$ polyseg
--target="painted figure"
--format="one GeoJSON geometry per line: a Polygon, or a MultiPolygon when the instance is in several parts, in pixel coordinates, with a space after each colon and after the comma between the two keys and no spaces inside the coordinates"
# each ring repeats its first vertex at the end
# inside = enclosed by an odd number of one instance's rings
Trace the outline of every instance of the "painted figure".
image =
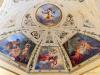
{"type": "Polygon", "coordinates": [[[45,18],[47,19],[45,20],[53,20],[53,16],[54,18],[53,14],[56,13],[50,8],[49,7],[46,11],[42,11],[43,14],[46,14],[45,18]]]}
{"type": "Polygon", "coordinates": [[[14,47],[10,50],[9,55],[15,59],[16,60],[19,56],[21,52],[20,44],[20,40],[18,38],[16,41],[12,41],[13,46],[14,47]]]}
{"type": "Polygon", "coordinates": [[[42,68],[46,68],[46,66],[44,65],[49,64],[49,67],[52,67],[57,64],[57,60],[58,58],[55,52],[53,51],[49,51],[48,54],[41,55],[40,54],[38,59],[40,64],[42,64],[41,68],[44,69],[42,68]]]}
{"type": "Polygon", "coordinates": [[[14,61],[18,62],[16,63],[22,63],[20,64],[26,65],[28,62],[32,52],[35,46],[35,43],[34,43],[24,35],[21,33],[17,33],[19,34],[15,34],[3,40],[1,40],[0,45],[0,52],[1,52],[7,56],[14,61]]]}
{"type": "Polygon", "coordinates": [[[36,17],[37,21],[46,26],[54,26],[58,24],[61,20],[62,18],[62,14],[60,9],[55,5],[49,4],[44,4],[46,5],[42,5],[41,8],[40,6],[36,13],[36,17]]]}
{"type": "Polygon", "coordinates": [[[25,47],[22,53],[20,58],[20,62],[26,63],[27,65],[28,62],[28,58],[27,57],[29,53],[31,46],[31,44],[27,42],[25,45],[25,47]]]}
{"type": "Polygon", "coordinates": [[[51,48],[45,47],[47,48],[43,48],[40,53],[35,67],[36,70],[60,70],[64,69],[64,67],[62,61],[61,56],[59,52],[58,48],[54,48],[50,47],[51,48]]]}
{"type": "Polygon", "coordinates": [[[71,59],[74,65],[78,64],[83,61],[85,60],[85,59],[84,55],[87,54],[88,50],[89,51],[93,48],[90,44],[85,41],[83,41],[83,40],[79,42],[79,44],[76,49],[72,54],[71,59]]]}

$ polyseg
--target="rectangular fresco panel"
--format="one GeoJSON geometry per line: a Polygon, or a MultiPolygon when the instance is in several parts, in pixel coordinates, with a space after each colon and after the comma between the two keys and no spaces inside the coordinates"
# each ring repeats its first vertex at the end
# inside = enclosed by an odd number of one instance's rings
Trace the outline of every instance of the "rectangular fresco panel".
{"type": "Polygon", "coordinates": [[[69,56],[70,59],[73,67],[77,66],[78,65],[83,62],[85,62],[85,61],[99,53],[100,53],[100,41],[97,40],[86,35],[84,35],[79,33],[74,36],[69,40],[63,44],[64,47],[69,56]]]}
{"type": "Polygon", "coordinates": [[[45,46],[41,48],[39,54],[38,58],[36,63],[35,70],[64,70],[64,65],[61,53],[59,52],[59,48],[57,47],[51,47],[45,46]]]}
{"type": "Polygon", "coordinates": [[[27,65],[31,54],[35,46],[35,43],[34,43],[24,35],[22,33],[19,33],[15,34],[5,39],[1,40],[0,41],[0,52],[4,54],[11,59],[22,65],[26,65],[25,66],[27,65]]]}

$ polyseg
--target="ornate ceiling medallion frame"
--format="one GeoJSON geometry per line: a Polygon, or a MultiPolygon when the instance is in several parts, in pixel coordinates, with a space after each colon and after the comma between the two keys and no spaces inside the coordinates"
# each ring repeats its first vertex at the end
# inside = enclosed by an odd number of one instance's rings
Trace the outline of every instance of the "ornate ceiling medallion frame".
{"type": "Polygon", "coordinates": [[[52,1],[48,1],[43,3],[38,3],[38,4],[34,6],[34,11],[32,12],[33,18],[37,25],[40,25],[38,26],[42,28],[41,29],[47,30],[54,29],[61,26],[66,19],[65,15],[62,14],[65,14],[64,9],[62,5],[58,3],[53,3],[52,1]],[[53,26],[46,26],[37,21],[36,17],[36,13],[39,8],[44,5],[46,5],[47,4],[53,5],[57,7],[59,8],[57,9],[60,9],[62,17],[60,22],[57,24],[53,26]]]}

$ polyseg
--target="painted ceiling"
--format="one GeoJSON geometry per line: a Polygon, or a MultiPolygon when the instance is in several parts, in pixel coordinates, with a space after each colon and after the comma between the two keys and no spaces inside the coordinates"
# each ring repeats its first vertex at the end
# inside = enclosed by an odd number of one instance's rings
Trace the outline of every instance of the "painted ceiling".
{"type": "MultiPolygon", "coordinates": [[[[55,72],[60,73],[60,72],[69,74],[70,73],[84,67],[84,66],[90,64],[88,63],[93,63],[94,60],[98,60],[100,56],[100,12],[100,1],[98,0],[4,0],[2,5],[0,8],[0,58],[4,61],[15,67],[16,67],[25,72],[31,73],[40,72],[46,72],[50,73],[55,72]]],[[[100,64],[97,64],[92,67],[95,67],[99,65],[100,64]]]]}

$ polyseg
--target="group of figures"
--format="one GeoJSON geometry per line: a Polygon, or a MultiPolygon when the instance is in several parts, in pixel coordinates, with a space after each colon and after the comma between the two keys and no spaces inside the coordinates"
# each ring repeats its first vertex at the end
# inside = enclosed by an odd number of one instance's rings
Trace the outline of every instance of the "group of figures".
{"type": "Polygon", "coordinates": [[[0,40],[0,52],[4,53],[6,55],[13,60],[19,62],[19,63],[28,64],[28,63],[30,56],[31,53],[35,46],[35,43],[34,43],[30,40],[24,35],[21,33],[17,33],[19,34],[15,34],[10,37],[7,38],[2,40],[1,42],[0,40]]]}
{"type": "Polygon", "coordinates": [[[41,48],[39,54],[36,64],[35,69],[38,70],[42,70],[40,69],[47,70],[64,70],[64,65],[63,61],[62,56],[58,47],[47,47],[45,46],[41,48]]]}
{"type": "MultiPolygon", "coordinates": [[[[65,22],[63,25],[65,29],[61,29],[63,30],[58,29],[58,34],[55,28],[56,35],[54,32],[53,38],[52,38],[52,34],[51,31],[53,32],[53,29],[49,30],[46,31],[46,29],[42,30],[42,28],[35,24],[33,20],[32,15],[28,14],[25,17],[24,24],[22,24],[22,28],[24,31],[25,27],[27,29],[26,31],[28,32],[22,31],[23,32],[16,33],[1,40],[0,41],[0,54],[4,55],[5,57],[3,58],[7,58],[10,59],[14,62],[19,64],[23,66],[23,64],[25,68],[30,68],[30,64],[32,64],[31,70],[38,71],[44,70],[42,71],[44,72],[53,70],[54,71],[61,72],[63,69],[65,72],[68,65],[66,67],[66,62],[69,64],[70,68],[73,68],[81,64],[82,63],[84,63],[89,59],[95,56],[99,53],[100,53],[100,41],[96,40],[96,39],[89,36],[85,34],[76,32],[69,40],[64,39],[65,38],[70,36],[69,35],[71,31],[72,33],[72,31],[68,29],[73,28],[75,28],[74,24],[74,20],[72,15],[70,14],[68,14],[65,22]],[[45,34],[44,32],[41,40],[41,37],[42,31],[46,32],[48,36],[45,39],[45,34]],[[57,43],[53,40],[51,39],[57,39],[57,43]],[[52,42],[55,45],[51,46],[52,42]],[[61,40],[59,41],[60,40],[56,37],[59,37],[61,40]],[[30,36],[32,36],[33,37],[29,39],[30,36]],[[62,40],[63,39],[65,40],[62,42],[61,42],[62,40]],[[35,40],[39,40],[37,41],[35,43],[35,40]],[[44,45],[44,42],[46,40],[47,40],[45,43],[44,45]],[[28,66],[28,67],[25,66],[29,65],[28,66]],[[34,60],[33,58],[34,56],[34,60]],[[38,28],[35,28],[36,27],[38,28]],[[24,35],[25,34],[27,35],[24,35]],[[56,36],[57,35],[59,36],[56,36]]],[[[38,8],[35,14],[35,17],[37,21],[42,26],[47,26],[49,29],[49,27],[58,25],[61,21],[63,16],[61,11],[60,8],[55,5],[51,4],[44,4],[38,8]]],[[[85,24],[86,27],[89,22],[88,20],[85,24]]],[[[78,1],[82,1],[84,0],[80,0],[78,1]]],[[[16,1],[18,0],[14,0],[16,1]]]]}
{"type": "Polygon", "coordinates": [[[30,62],[29,61],[31,56],[35,56],[33,55],[32,54],[34,49],[36,45],[35,43],[28,38],[22,33],[18,33],[14,34],[0,41],[0,51],[1,55],[2,53],[9,59],[10,59],[15,62],[19,64],[20,65],[24,66],[24,67],[28,65],[28,63],[32,63],[31,62],[35,60],[35,69],[38,70],[63,70],[65,69],[62,57],[62,53],[61,55],[59,47],[55,46],[57,47],[51,46],[53,47],[49,46],[43,46],[42,48],[42,45],[40,51],[39,49],[38,57],[36,57],[37,60],[34,59],[30,62]]]}
{"type": "MultiPolygon", "coordinates": [[[[90,58],[96,55],[100,52],[100,41],[97,40],[86,35],[80,34],[82,33],[78,33],[75,35],[69,40],[63,44],[63,47],[66,52],[65,54],[67,54],[69,56],[71,64],[72,63],[73,68],[78,65],[85,62],[86,61],[90,58]]],[[[34,56],[32,55],[31,55],[36,45],[36,44],[29,39],[23,34],[22,33],[18,33],[16,34],[15,34],[7,38],[0,41],[0,52],[4,54],[9,58],[17,63],[21,64],[22,65],[27,65],[30,59],[30,56],[34,56]]],[[[32,66],[35,66],[35,70],[40,70],[38,71],[43,70],[65,70],[64,61],[64,60],[67,61],[62,57],[64,57],[60,48],[61,47],[55,46],[41,46],[41,47],[38,52],[36,56],[37,56],[36,59],[31,60],[34,61],[35,61],[35,65],[32,66]]]]}
{"type": "Polygon", "coordinates": [[[66,51],[67,52],[72,63],[73,68],[74,67],[78,65],[83,62],[84,62],[90,58],[94,56],[100,52],[100,41],[97,40],[86,35],[84,35],[79,33],[74,36],[69,40],[65,43],[63,45],[66,51]]]}

